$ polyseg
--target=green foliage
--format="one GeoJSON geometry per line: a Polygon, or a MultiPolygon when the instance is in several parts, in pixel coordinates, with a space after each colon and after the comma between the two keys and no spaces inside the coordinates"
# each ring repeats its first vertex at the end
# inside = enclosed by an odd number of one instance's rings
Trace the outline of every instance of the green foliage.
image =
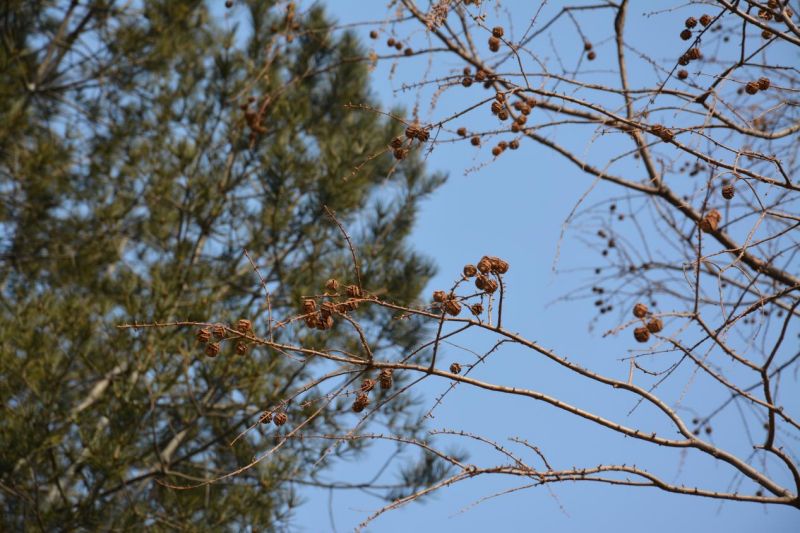
{"type": "MultiPolygon", "coordinates": [[[[0,6],[0,368],[0,491],[4,528],[123,529],[187,527],[194,529],[273,529],[285,523],[298,502],[289,482],[303,477],[326,443],[293,442],[254,469],[203,490],[173,491],[153,481],[184,484],[232,471],[269,448],[275,428],[264,425],[230,448],[229,442],[295,385],[316,371],[259,349],[238,357],[227,351],[212,361],[204,357],[192,331],[167,329],[130,331],[114,327],[122,322],[252,319],[259,334],[268,331],[263,287],[242,252],[247,248],[267,281],[274,316],[296,313],[302,295],[319,293],[327,277],[352,282],[351,260],[339,231],[323,214],[327,204],[351,230],[361,257],[364,286],[407,304],[415,300],[433,272],[432,263],[412,250],[407,240],[419,203],[443,178],[429,175],[413,154],[398,166],[388,153],[375,158],[400,128],[374,114],[344,109],[347,102],[369,102],[367,64],[355,36],[332,32],[320,8],[299,14],[291,42],[284,31],[285,12],[271,2],[251,0],[248,16],[230,31],[198,0],[172,0],[67,2],[16,0],[0,6]],[[239,105],[252,95],[260,105],[266,95],[271,99],[262,120],[266,132],[252,138],[239,105]]],[[[372,311],[370,333],[384,349],[404,350],[418,339],[417,324],[372,311]]],[[[311,431],[333,432],[348,419],[335,413],[314,419],[311,431]]],[[[411,401],[399,399],[381,423],[400,423],[411,401]]],[[[314,343],[345,342],[350,334],[339,326],[314,343]]],[[[300,333],[290,328],[275,333],[288,339],[300,333]]]]}

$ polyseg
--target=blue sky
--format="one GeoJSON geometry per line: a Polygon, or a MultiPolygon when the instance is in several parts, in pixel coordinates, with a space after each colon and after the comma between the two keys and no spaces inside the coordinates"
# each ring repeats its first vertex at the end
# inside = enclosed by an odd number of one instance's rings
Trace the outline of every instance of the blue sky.
{"type": "MultiPolygon", "coordinates": [[[[423,207],[413,238],[414,246],[435,259],[440,270],[429,289],[448,288],[466,263],[475,262],[484,254],[501,256],[510,263],[505,319],[506,327],[610,376],[627,379],[628,365],[619,361],[634,347],[628,333],[603,338],[602,333],[624,321],[628,310],[616,310],[593,323],[598,314],[590,299],[552,303],[586,280],[587,273],[569,274],[572,268],[592,268],[601,262],[598,251],[583,244],[577,231],[567,231],[561,246],[557,274],[553,269],[564,220],[593,182],[579,169],[541,146],[524,143],[518,151],[507,151],[494,162],[485,148],[479,151],[463,142],[439,145],[428,156],[429,169],[446,172],[450,178],[423,207]]],[[[509,494],[470,506],[481,498],[525,483],[524,479],[480,477],[439,491],[434,497],[385,514],[370,525],[368,531],[575,531],[765,531],[798,531],[800,516],[796,510],[702,499],[665,493],[651,488],[628,488],[586,483],[552,485],[509,494]]],[[[618,462],[644,466],[665,479],[725,489],[734,471],[708,458],[636,443],[537,402],[513,400],[459,386],[428,422],[428,427],[469,430],[514,447],[507,439],[520,436],[539,446],[556,468],[618,462]]],[[[657,428],[664,426],[658,415],[643,408],[625,416],[635,399],[624,393],[612,395],[519,348],[501,349],[476,373],[482,380],[537,389],[625,423],[657,428]]],[[[381,62],[372,77],[374,95],[387,107],[401,103],[409,110],[418,104],[422,121],[474,103],[476,88],[448,90],[433,114],[429,113],[430,92],[402,91],[403,82],[420,78],[428,67],[425,57],[398,62],[381,62]]],[[[306,500],[295,521],[303,531],[348,531],[384,503],[359,491],[334,493],[306,488],[302,493],[306,500]]],[[[645,47],[657,59],[684,45],[676,38],[685,16],[702,14],[702,7],[678,3],[679,9],[650,16],[642,11],[661,3],[634,0],[629,18],[627,38],[645,47]]],[[[342,23],[386,19],[386,2],[378,0],[327,0],[328,12],[342,23]]],[[[613,45],[607,38],[613,28],[610,15],[581,16],[582,29],[598,50],[597,69],[613,72],[613,45]]],[[[378,446],[358,463],[335,464],[325,479],[368,480],[392,447],[378,446]]],[[[502,457],[485,446],[468,445],[463,439],[439,440],[470,451],[470,462],[485,465],[504,463],[502,457]]],[[[692,387],[695,401],[714,403],[725,397],[698,378],[692,387]]],[[[449,384],[431,381],[418,388],[425,411],[449,384]]],[[[587,139],[583,149],[588,158],[618,147],[612,140],[587,139]]],[[[620,192],[602,183],[590,191],[585,205],[603,201],[620,192]]],[[[415,49],[423,46],[427,38],[417,25],[398,32],[415,49]]],[[[385,54],[387,32],[374,42],[366,34],[377,25],[356,27],[368,45],[385,54]]],[[[502,4],[518,14],[535,9],[540,2],[506,0],[502,4]]],[[[474,349],[492,345],[488,338],[472,335],[459,338],[458,344],[474,349]]],[[[738,429],[735,412],[720,419],[719,439],[738,429]]],[[[441,362],[468,361],[469,356],[455,346],[447,346],[441,362]]],[[[616,172],[641,172],[635,163],[621,163],[616,172]]],[[[434,57],[457,69],[459,64],[446,56],[434,57]]],[[[547,7],[552,14],[560,2],[550,2],[547,7]]],[[[797,64],[798,58],[787,54],[784,58],[797,64]]],[[[498,22],[510,28],[508,19],[498,22]]],[[[523,26],[527,20],[512,21],[523,26]]]]}

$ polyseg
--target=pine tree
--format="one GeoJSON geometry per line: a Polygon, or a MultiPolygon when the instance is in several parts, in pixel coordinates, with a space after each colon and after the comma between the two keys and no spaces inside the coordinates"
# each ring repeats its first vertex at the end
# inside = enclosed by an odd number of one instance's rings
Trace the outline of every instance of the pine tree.
{"type": "MultiPolygon", "coordinates": [[[[348,102],[369,102],[367,59],[353,34],[333,32],[321,8],[300,12],[266,0],[239,3],[239,16],[221,21],[199,0],[146,0],[142,2],[12,0],[0,6],[0,283],[0,495],[5,529],[119,529],[184,526],[196,529],[273,529],[286,523],[298,501],[290,482],[307,474],[326,442],[288,441],[281,453],[235,477],[202,490],[173,491],[156,482],[200,481],[236,469],[267,449],[277,428],[263,425],[230,448],[230,440],[258,420],[259,412],[317,370],[252,346],[241,356],[225,343],[216,359],[206,358],[193,330],[121,330],[118,323],[179,320],[233,323],[245,317],[262,336],[270,329],[269,318],[299,312],[302,295],[319,294],[328,278],[353,283],[352,260],[340,232],[323,210],[327,205],[352,233],[365,285],[406,305],[416,298],[432,274],[432,263],[409,247],[408,238],[419,202],[441,182],[412,153],[398,163],[386,148],[400,126],[373,113],[345,109],[348,102]],[[264,286],[242,250],[247,250],[265,281],[264,286]]],[[[369,334],[386,350],[407,348],[418,339],[416,322],[392,320],[388,313],[372,311],[369,334]]],[[[326,335],[296,328],[275,329],[276,338],[302,335],[305,345],[353,335],[339,323],[326,335]]],[[[399,399],[380,422],[399,425],[413,400],[399,399]]],[[[314,420],[316,433],[331,430],[342,422],[329,411],[314,420]]],[[[287,415],[314,409],[310,405],[290,405],[287,415]]],[[[357,453],[356,446],[336,453],[357,453]]]]}

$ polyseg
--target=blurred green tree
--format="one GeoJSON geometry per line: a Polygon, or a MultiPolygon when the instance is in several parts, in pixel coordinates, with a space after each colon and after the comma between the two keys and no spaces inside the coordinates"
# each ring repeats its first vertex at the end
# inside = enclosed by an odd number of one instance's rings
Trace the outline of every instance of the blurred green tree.
{"type": "MultiPolygon", "coordinates": [[[[157,478],[175,482],[203,480],[235,469],[266,449],[278,427],[261,426],[231,448],[229,442],[258,419],[259,413],[319,369],[256,349],[237,356],[227,346],[212,366],[191,331],[117,330],[119,322],[185,320],[234,322],[244,316],[262,336],[269,328],[265,288],[275,317],[299,310],[302,295],[320,293],[328,277],[353,282],[351,259],[338,228],[324,214],[328,205],[352,231],[365,285],[405,304],[414,301],[434,271],[430,261],[411,250],[407,240],[418,205],[444,178],[428,174],[413,153],[398,163],[385,148],[401,126],[378,115],[344,109],[348,102],[369,102],[368,61],[353,34],[332,32],[321,8],[299,13],[267,0],[240,2],[237,17],[221,20],[200,0],[88,1],[9,0],[0,7],[0,397],[0,495],[4,529],[120,529],[181,526],[196,529],[273,529],[288,522],[298,500],[291,483],[307,474],[326,442],[287,441],[282,453],[231,479],[194,491],[171,491],[152,481],[157,478]],[[242,251],[246,249],[258,265],[265,286],[242,251]]],[[[375,306],[369,313],[371,342],[385,350],[404,349],[418,341],[418,322],[393,320],[375,306]]],[[[306,335],[302,342],[323,344],[350,335],[338,323],[331,336],[291,329],[275,330],[275,336],[306,335]]],[[[379,423],[400,426],[414,401],[404,397],[392,402],[379,423]]],[[[343,422],[327,408],[312,423],[317,434],[333,431],[343,422]]],[[[358,453],[357,444],[335,453],[358,453]]],[[[313,404],[289,408],[307,412],[313,404]]]]}

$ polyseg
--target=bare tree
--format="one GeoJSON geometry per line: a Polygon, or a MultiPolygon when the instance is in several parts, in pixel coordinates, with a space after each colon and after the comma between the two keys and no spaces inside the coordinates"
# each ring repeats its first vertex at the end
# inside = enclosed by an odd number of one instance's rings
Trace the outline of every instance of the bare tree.
{"type": "Polygon", "coordinates": [[[265,454],[220,480],[248,469],[292,439],[328,439],[333,443],[382,439],[422,449],[440,469],[414,493],[398,495],[366,520],[455,482],[494,473],[524,478],[524,488],[572,480],[656,488],[670,492],[722,500],[800,507],[800,473],[794,445],[800,436],[796,401],[800,304],[798,137],[800,130],[797,57],[800,36],[795,9],[786,0],[659,3],[651,19],[686,17],[671,43],[639,43],[629,37],[629,1],[576,3],[520,2],[509,8],[494,0],[391,1],[388,20],[375,24],[370,37],[381,40],[366,61],[397,61],[428,56],[428,68],[416,79],[403,81],[428,100],[429,116],[397,117],[389,112],[353,103],[353,113],[384,113],[405,124],[406,131],[385,148],[401,161],[412,151],[435,150],[440,144],[460,142],[473,144],[488,164],[506,152],[539,145],[572,163],[587,190],[563,225],[564,239],[578,239],[599,253],[598,265],[580,271],[581,280],[564,297],[595,300],[599,315],[619,314],[608,335],[625,335],[642,347],[623,361],[628,377],[624,381],[597,372],[557,349],[549,349],[504,327],[505,279],[515,273],[503,259],[486,255],[454,275],[454,285],[433,292],[432,302],[413,306],[394,305],[391,294],[361,283],[358,253],[332,212],[352,255],[353,276],[348,282],[332,280],[318,293],[303,298],[303,314],[273,322],[269,332],[257,334],[245,327],[189,322],[147,325],[151,327],[220,327],[226,342],[245,342],[294,360],[297,366],[327,360],[316,377],[267,409],[249,430],[269,421],[288,427],[265,454]],[[429,399],[434,410],[458,385],[539,402],[643,443],[704,455],[727,465],[723,475],[735,479],[729,491],[672,482],[638,462],[559,468],[535,444],[516,438],[510,447],[480,435],[452,430],[438,432],[486,444],[502,457],[497,465],[476,466],[428,441],[365,431],[372,416],[428,379],[448,383],[440,397],[429,399]],[[542,392],[479,379],[480,369],[490,364],[492,355],[513,344],[617,395],[622,393],[657,412],[656,430],[624,424],[625,411],[609,417],[542,392]],[[399,353],[378,345],[360,317],[376,307],[391,311],[399,321],[413,316],[430,324],[431,337],[412,352],[399,353]],[[357,343],[335,348],[275,342],[273,330],[296,327],[326,331],[333,327],[351,328],[357,343]],[[436,359],[444,344],[475,330],[495,338],[492,348],[448,367],[436,359]],[[722,403],[692,405],[690,396],[661,393],[687,376],[706,378],[726,396],[722,403]],[[316,416],[345,410],[344,400],[359,416],[346,434],[306,435],[303,427],[316,416]],[[741,408],[741,432],[711,441],[712,424],[732,408],[741,408]],[[467,90],[472,104],[456,111],[439,111],[445,93],[467,90]],[[297,418],[292,411],[311,390],[320,391],[297,418]],[[590,42],[587,26],[607,28],[603,41],[590,42]],[[589,192],[603,186],[604,200],[589,203],[589,192]],[[751,444],[751,453],[738,453],[743,443],[751,444]]]}

